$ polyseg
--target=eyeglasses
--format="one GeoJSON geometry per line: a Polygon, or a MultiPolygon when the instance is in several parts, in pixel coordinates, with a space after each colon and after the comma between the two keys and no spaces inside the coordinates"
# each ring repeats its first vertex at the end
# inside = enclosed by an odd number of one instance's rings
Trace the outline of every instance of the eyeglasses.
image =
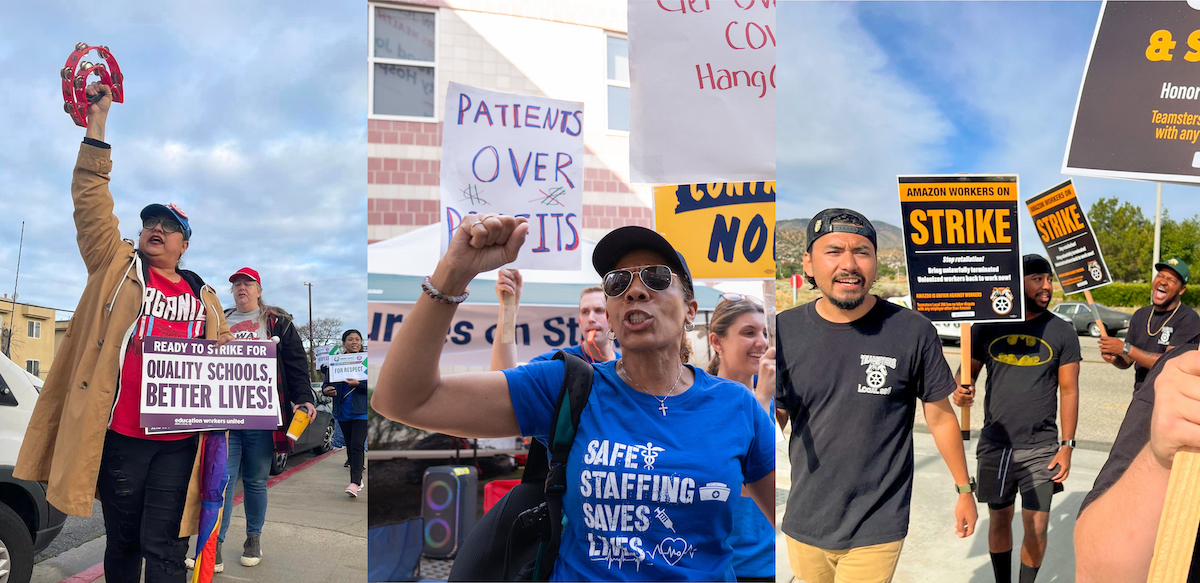
{"type": "Polygon", "coordinates": [[[759,305],[763,305],[763,301],[756,297],[732,292],[727,292],[720,295],[721,300],[732,302],[739,302],[744,300],[748,300],[759,305]]]}
{"type": "MultiPolygon", "coordinates": [[[[673,274],[670,268],[664,265],[646,266],[637,271],[644,285],[653,291],[664,291],[670,287],[673,274]]],[[[621,269],[611,271],[605,275],[603,282],[604,293],[610,297],[617,297],[624,293],[632,283],[635,270],[631,269],[621,269]]]]}
{"type": "Polygon", "coordinates": [[[143,229],[152,229],[161,225],[163,231],[168,234],[176,233],[183,230],[182,224],[172,218],[160,216],[152,216],[143,220],[143,229]]]}

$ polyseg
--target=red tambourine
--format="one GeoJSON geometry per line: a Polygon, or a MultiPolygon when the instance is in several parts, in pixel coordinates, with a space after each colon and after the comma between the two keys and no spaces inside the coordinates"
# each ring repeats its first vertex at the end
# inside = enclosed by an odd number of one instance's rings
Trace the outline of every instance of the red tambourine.
{"type": "MultiPolygon", "coordinates": [[[[112,101],[123,104],[123,76],[113,55],[106,46],[90,46],[86,43],[81,42],[75,45],[75,49],[68,58],[60,72],[64,101],[64,108],[77,126],[88,127],[86,114],[89,101],[86,95],[87,78],[93,74],[97,75],[102,83],[112,88],[112,101]],[[92,50],[96,51],[105,63],[95,64],[81,59],[92,50]]],[[[102,95],[96,95],[93,100],[98,100],[102,95]]]]}

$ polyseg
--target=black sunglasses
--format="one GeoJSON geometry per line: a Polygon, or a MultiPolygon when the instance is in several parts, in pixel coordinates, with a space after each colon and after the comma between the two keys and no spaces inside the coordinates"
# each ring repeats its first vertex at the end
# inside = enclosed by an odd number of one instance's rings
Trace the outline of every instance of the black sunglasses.
{"type": "MultiPolygon", "coordinates": [[[[654,265],[642,268],[636,271],[645,286],[654,291],[664,291],[670,287],[673,273],[669,267],[664,265],[654,265]]],[[[617,297],[624,293],[632,283],[635,270],[631,269],[621,269],[611,271],[604,276],[603,284],[604,292],[608,297],[617,297]]]]}
{"type": "Polygon", "coordinates": [[[143,229],[152,229],[160,225],[165,233],[170,234],[181,232],[183,228],[182,224],[172,218],[160,216],[154,216],[143,219],[143,229]]]}

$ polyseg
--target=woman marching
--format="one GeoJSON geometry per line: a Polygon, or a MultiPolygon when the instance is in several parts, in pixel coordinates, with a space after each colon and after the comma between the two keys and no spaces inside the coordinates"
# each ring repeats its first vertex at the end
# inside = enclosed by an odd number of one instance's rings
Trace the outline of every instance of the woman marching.
{"type": "Polygon", "coordinates": [[[104,560],[104,576],[109,583],[140,582],[144,558],[146,583],[181,583],[186,580],[184,557],[188,548],[186,536],[197,533],[200,508],[201,468],[197,433],[148,434],[139,421],[143,337],[154,336],[216,340],[220,345],[232,339],[214,290],[194,273],[178,268],[192,236],[187,215],[175,205],[150,204],[139,213],[142,223],[137,245],[121,238],[109,184],[111,146],[104,141],[106,118],[112,102],[110,87],[95,82],[86,89],[87,96],[100,98],[87,107],[88,127],[74,171],[72,189],[78,245],[88,273],[87,284],[36,405],[13,475],[17,478],[47,483],[47,502],[69,515],[91,516],[93,499],[97,494],[102,504],[107,539],[104,560]]]}
{"type": "MultiPolygon", "coordinates": [[[[715,309],[709,322],[709,342],[716,354],[707,367],[707,372],[720,378],[736,381],[753,393],[761,406],[769,413],[774,410],[775,374],[774,348],[770,348],[763,304],[757,298],[734,293],[725,293],[715,309]]],[[[734,513],[734,528],[728,542],[734,549],[733,568],[738,581],[775,581],[775,535],[773,526],[756,506],[748,491],[743,490],[734,513]]]]}
{"type": "MultiPolygon", "coordinates": [[[[351,480],[345,491],[348,496],[356,498],[363,487],[363,477],[366,433],[367,429],[367,381],[354,379],[332,382],[327,377],[323,390],[324,394],[334,397],[334,415],[342,431],[348,451],[351,480]]],[[[342,353],[357,353],[362,351],[362,337],[359,331],[351,329],[344,332],[342,336],[343,348],[342,353]]]]}
{"type": "MultiPolygon", "coordinates": [[[[620,360],[594,365],[591,393],[582,413],[566,467],[567,487],[562,500],[564,525],[552,580],[733,580],[732,551],[728,543],[738,492],[744,483],[764,516],[774,519],[774,434],[768,414],[744,386],[717,378],[685,364],[691,351],[685,336],[698,309],[685,260],[658,233],[639,227],[624,227],[608,233],[596,246],[592,264],[602,276],[611,332],[624,350],[620,360]]],[[[474,276],[515,260],[529,227],[524,219],[493,215],[468,215],[454,233],[447,252],[423,286],[425,293],[408,315],[382,367],[372,403],[377,412],[411,426],[466,437],[534,436],[545,442],[566,370],[562,361],[539,362],[504,371],[441,375],[438,365],[445,333],[474,276]]]]}

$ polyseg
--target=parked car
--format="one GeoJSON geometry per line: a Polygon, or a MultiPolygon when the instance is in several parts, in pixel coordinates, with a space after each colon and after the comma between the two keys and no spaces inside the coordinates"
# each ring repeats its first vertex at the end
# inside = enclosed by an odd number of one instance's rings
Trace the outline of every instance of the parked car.
{"type": "Polygon", "coordinates": [[[47,503],[45,487],[39,483],[15,479],[12,474],[22,441],[42,384],[38,377],[31,375],[0,353],[0,580],[9,583],[28,583],[32,574],[34,556],[46,548],[62,529],[66,518],[64,514],[47,503]]]}
{"type": "Polygon", "coordinates": [[[313,382],[310,387],[314,394],[314,402],[316,406],[316,417],[309,425],[294,444],[292,454],[275,452],[270,473],[276,475],[283,472],[287,466],[289,456],[314,450],[323,453],[332,450],[335,422],[332,409],[332,398],[321,394],[321,382],[313,382]]]}
{"type": "MultiPolygon", "coordinates": [[[[1055,315],[1073,325],[1078,334],[1086,333],[1093,337],[1100,337],[1100,330],[1095,321],[1095,317],[1088,304],[1084,302],[1061,302],[1049,310],[1055,315]]],[[[1102,321],[1109,335],[1115,335],[1119,332],[1128,328],[1131,315],[1108,307],[1099,303],[1095,303],[1102,321]]]]}
{"type": "MultiPolygon", "coordinates": [[[[959,323],[951,322],[933,322],[935,328],[939,337],[943,341],[957,343],[961,341],[961,327],[959,323]]],[[[906,308],[912,309],[911,298],[907,295],[905,296],[896,296],[888,299],[888,301],[906,308]]]]}

